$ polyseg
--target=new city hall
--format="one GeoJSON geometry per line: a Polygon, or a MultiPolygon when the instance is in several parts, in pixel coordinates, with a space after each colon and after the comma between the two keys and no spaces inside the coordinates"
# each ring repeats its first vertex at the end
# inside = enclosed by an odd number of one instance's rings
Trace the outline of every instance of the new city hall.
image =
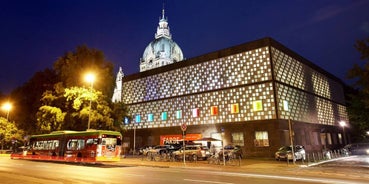
{"type": "MultiPolygon", "coordinates": [[[[155,38],[146,48],[140,61],[140,73],[124,76],[121,67],[117,75],[116,86],[112,101],[117,102],[122,102],[128,106],[129,116],[123,123],[127,131],[123,134],[124,148],[129,149],[137,148],[146,145],[178,144],[183,140],[181,126],[187,125],[185,141],[189,142],[204,138],[212,138],[224,141],[224,145],[240,145],[245,156],[273,156],[274,152],[282,145],[290,145],[290,136],[295,144],[304,145],[307,151],[317,151],[326,148],[334,148],[341,147],[344,143],[344,133],[339,125],[341,121],[349,122],[345,104],[343,82],[339,79],[271,38],[264,38],[185,60],[181,48],[173,40],[168,26],[168,22],[163,10],[155,38]]],[[[212,145],[221,146],[221,141],[211,141],[212,145]]]]}

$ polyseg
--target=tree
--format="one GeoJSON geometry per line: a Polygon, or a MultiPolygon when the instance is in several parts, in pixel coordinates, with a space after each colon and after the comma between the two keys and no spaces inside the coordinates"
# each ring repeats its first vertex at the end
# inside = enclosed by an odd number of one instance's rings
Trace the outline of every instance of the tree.
{"type": "Polygon", "coordinates": [[[356,42],[355,47],[361,54],[361,59],[365,62],[360,65],[356,64],[349,70],[348,74],[348,78],[355,80],[353,87],[356,92],[350,93],[349,95],[349,99],[350,97],[348,109],[350,119],[353,131],[356,133],[352,135],[353,141],[359,142],[369,140],[367,133],[366,133],[369,129],[369,113],[368,115],[369,109],[369,37],[365,40],[360,40],[356,42]]]}
{"type": "Polygon", "coordinates": [[[39,108],[42,104],[40,100],[43,94],[47,90],[52,90],[54,85],[57,81],[57,77],[54,71],[50,69],[45,69],[45,70],[37,72],[33,75],[31,79],[21,86],[12,91],[9,97],[13,104],[14,108],[12,109],[11,116],[14,121],[19,129],[24,130],[26,134],[33,134],[37,132],[37,125],[36,114],[39,108]]]}
{"type": "Polygon", "coordinates": [[[121,102],[117,102],[119,103],[113,103],[112,112],[113,110],[113,117],[112,117],[114,120],[113,124],[114,130],[118,131],[122,131],[124,130],[122,126],[124,121],[124,117],[128,114],[128,110],[127,106],[123,103],[121,102]]]}
{"type": "Polygon", "coordinates": [[[54,89],[45,91],[41,99],[42,105],[37,114],[38,125],[41,127],[40,131],[49,131],[66,129],[77,130],[83,130],[87,128],[88,119],[90,118],[91,122],[91,128],[106,129],[113,129],[113,112],[111,109],[112,105],[111,100],[106,96],[112,96],[114,86],[113,73],[113,66],[110,62],[106,61],[102,52],[94,49],[90,49],[85,46],[78,46],[75,52],[69,52],[55,62],[53,67],[55,72],[58,77],[58,82],[54,84],[54,89]],[[87,72],[93,72],[96,76],[97,80],[93,84],[93,88],[83,80],[83,74],[87,72]],[[89,104],[91,99],[91,109],[89,104]]]}
{"type": "Polygon", "coordinates": [[[100,91],[77,87],[74,87],[65,89],[64,97],[66,97],[66,100],[69,111],[69,114],[73,119],[82,124],[82,129],[86,129],[87,123],[82,122],[88,122],[88,118],[90,118],[91,124],[91,128],[106,129],[112,129],[113,123],[112,115],[112,111],[105,97],[100,91]],[[91,99],[91,109],[89,103],[91,99]]]}
{"type": "Polygon", "coordinates": [[[113,67],[112,63],[106,60],[104,55],[102,52],[95,49],[91,49],[84,45],[82,46],[78,46],[75,52],[69,52],[67,53],[56,61],[53,66],[54,71],[56,72],[63,87],[66,88],[77,86],[85,86],[87,83],[83,79],[83,74],[87,72],[93,72],[96,76],[97,79],[94,83],[94,88],[100,91],[107,96],[112,96],[114,87],[113,67]]]}
{"type": "Polygon", "coordinates": [[[18,129],[15,124],[14,122],[9,122],[6,118],[0,117],[0,133],[1,149],[3,149],[4,144],[8,144],[9,145],[12,140],[23,140],[23,135],[24,135],[23,131],[19,130],[18,129]]]}

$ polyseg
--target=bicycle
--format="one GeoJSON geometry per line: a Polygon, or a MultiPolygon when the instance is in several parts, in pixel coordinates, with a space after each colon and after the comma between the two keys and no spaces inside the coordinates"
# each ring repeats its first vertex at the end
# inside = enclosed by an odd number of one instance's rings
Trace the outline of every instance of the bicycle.
{"type": "Polygon", "coordinates": [[[219,165],[220,163],[220,161],[219,154],[218,153],[211,155],[208,159],[208,164],[214,164],[219,165]]]}

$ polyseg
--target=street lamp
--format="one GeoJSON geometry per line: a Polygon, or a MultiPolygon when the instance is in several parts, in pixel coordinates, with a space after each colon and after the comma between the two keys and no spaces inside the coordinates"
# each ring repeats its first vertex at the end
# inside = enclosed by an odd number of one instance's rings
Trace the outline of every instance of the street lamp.
{"type": "Polygon", "coordinates": [[[8,102],[7,102],[3,104],[2,109],[6,111],[7,113],[7,122],[9,118],[9,113],[12,107],[12,104],[8,102]]]}
{"type": "Polygon", "coordinates": [[[346,145],[346,141],[345,130],[346,122],[344,121],[340,121],[339,123],[343,130],[343,139],[344,145],[346,145]]]}
{"type": "Polygon", "coordinates": [[[88,129],[90,129],[90,123],[91,119],[90,121],[91,117],[90,119],[91,114],[92,98],[92,93],[93,83],[95,80],[95,75],[93,73],[89,73],[85,75],[85,81],[90,83],[90,97],[89,110],[88,125],[88,129]]]}

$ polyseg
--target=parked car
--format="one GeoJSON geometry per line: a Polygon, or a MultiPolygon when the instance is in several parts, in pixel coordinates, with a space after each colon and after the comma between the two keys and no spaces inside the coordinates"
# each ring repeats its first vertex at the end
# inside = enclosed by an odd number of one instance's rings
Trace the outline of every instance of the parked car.
{"type": "Polygon", "coordinates": [[[147,146],[145,146],[138,148],[138,154],[141,155],[147,155],[147,152],[155,146],[145,145],[147,146]]]}
{"type": "MultiPolygon", "coordinates": [[[[286,159],[291,160],[293,159],[292,154],[292,147],[290,146],[283,146],[279,148],[278,151],[275,152],[275,159],[278,160],[284,160],[286,159]]],[[[299,145],[295,145],[294,148],[294,154],[295,160],[299,160],[303,159],[304,160],[306,159],[306,155],[305,151],[304,146],[299,145]]]]}
{"type": "Polygon", "coordinates": [[[195,161],[199,159],[205,160],[210,156],[210,152],[208,148],[206,146],[196,145],[186,145],[184,150],[183,147],[178,150],[173,152],[173,155],[176,160],[180,160],[183,159],[183,156],[185,154],[186,159],[195,161]],[[183,150],[185,152],[183,155],[183,150]]]}
{"type": "Polygon", "coordinates": [[[175,145],[158,145],[154,147],[153,147],[149,149],[148,149],[147,153],[155,154],[153,153],[155,153],[160,155],[166,153],[170,153],[174,151],[179,149],[181,147],[179,147],[175,145]]]}
{"type": "Polygon", "coordinates": [[[369,155],[369,143],[352,143],[347,145],[343,148],[343,152],[347,155],[369,155]]]}
{"type": "MultiPolygon", "coordinates": [[[[242,158],[243,156],[241,146],[237,145],[233,146],[234,145],[228,145],[224,147],[224,150],[226,155],[230,155],[232,154],[236,156],[238,159],[239,157],[242,158]]],[[[221,157],[222,155],[222,151],[221,149],[219,153],[220,155],[221,157]]]]}

